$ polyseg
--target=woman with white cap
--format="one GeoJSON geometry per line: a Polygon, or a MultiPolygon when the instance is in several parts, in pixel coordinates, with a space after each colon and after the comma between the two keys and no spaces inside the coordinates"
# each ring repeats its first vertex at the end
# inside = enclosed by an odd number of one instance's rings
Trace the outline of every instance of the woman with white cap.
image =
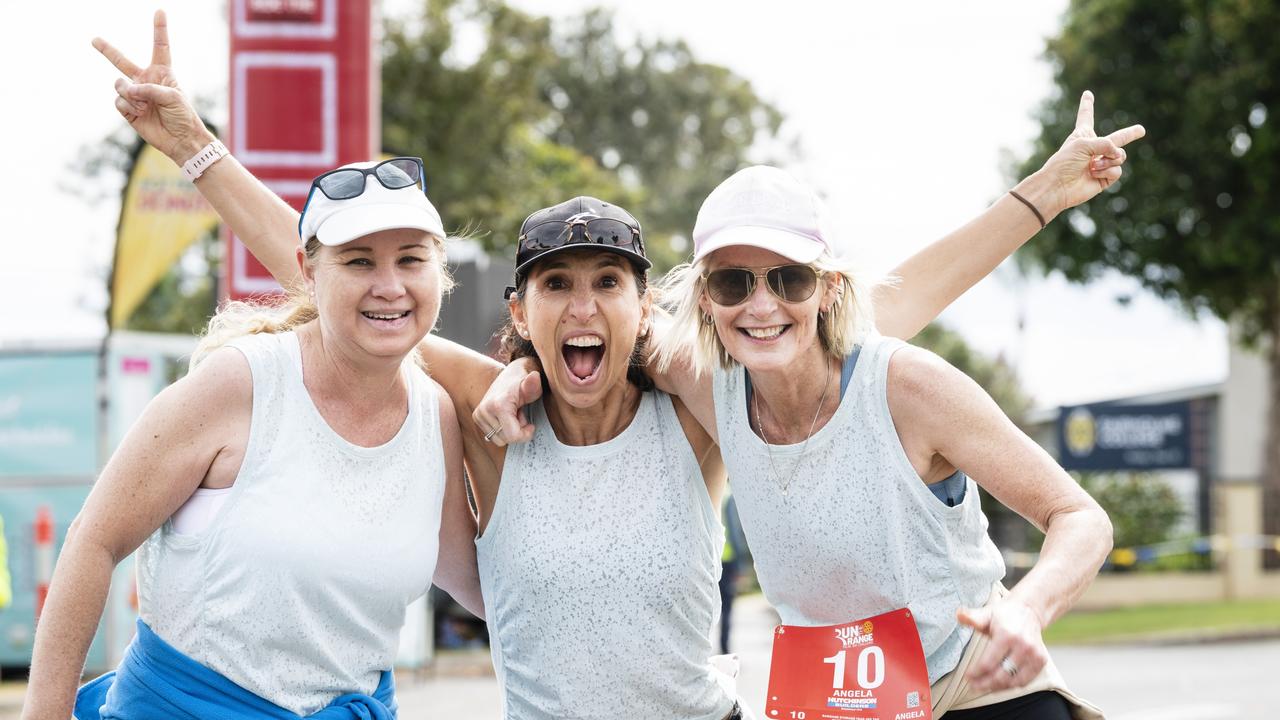
{"type": "MultiPolygon", "coordinates": [[[[705,378],[691,394],[709,401],[762,588],[786,625],[827,627],[907,608],[919,636],[936,717],[1098,717],[1096,709],[1069,693],[1049,658],[1040,633],[1083,593],[1111,548],[1111,526],[1105,513],[1053,459],[1015,426],[976,383],[930,352],[875,333],[870,297],[875,290],[829,247],[830,231],[820,199],[776,168],[752,167],[731,176],[704,201],[694,230],[694,262],[670,275],[676,318],[659,346],[658,368],[684,368],[672,374],[705,378]],[[1047,534],[1039,562],[1010,593],[998,584],[1006,572],[979,505],[978,484],[1047,534]]],[[[1036,186],[1043,178],[1031,177],[1015,193],[1040,200],[1039,213],[1070,206],[1066,200],[1036,186]]]]}
{"type": "Polygon", "coordinates": [[[407,606],[436,582],[476,613],[483,613],[472,538],[475,526],[462,478],[462,444],[451,399],[414,363],[418,343],[434,325],[449,278],[445,269],[441,220],[424,193],[420,159],[400,158],[345,166],[316,178],[294,247],[301,287],[282,307],[234,303],[219,311],[193,357],[191,372],[155,397],[117,449],[68,532],[37,633],[23,719],[70,718],[89,719],[258,718],[289,720],[301,717],[391,720],[396,707],[391,671],[407,606]],[[113,567],[137,548],[139,618],[136,635],[119,668],[76,691],[87,650],[101,615],[113,567]]]}

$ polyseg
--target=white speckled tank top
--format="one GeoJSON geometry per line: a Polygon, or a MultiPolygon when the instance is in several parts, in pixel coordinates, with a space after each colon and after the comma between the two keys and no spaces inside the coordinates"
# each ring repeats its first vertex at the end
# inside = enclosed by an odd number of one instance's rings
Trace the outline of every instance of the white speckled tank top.
{"type": "Polygon", "coordinates": [[[250,434],[243,463],[228,499],[205,529],[196,535],[179,535],[168,521],[138,549],[137,563],[140,615],[158,635],[189,656],[258,695],[297,714],[311,715],[345,692],[373,692],[383,671],[392,668],[407,605],[429,588],[437,558],[444,469],[437,400],[433,385],[416,367],[404,367],[410,390],[407,418],[394,438],[380,447],[364,448],[345,441],[324,421],[303,384],[298,340],[294,333],[251,335],[230,343],[247,357],[253,376],[253,404],[250,434]]]}
{"type": "Polygon", "coordinates": [[[902,447],[889,412],[886,393],[889,358],[904,342],[872,335],[863,346],[849,385],[833,418],[813,435],[801,459],[802,444],[773,446],[774,465],[784,474],[800,462],[785,496],[772,470],[766,444],[749,427],[742,366],[716,371],[714,389],[719,438],[740,516],[762,588],[785,624],[805,626],[836,624],[905,607],[912,609],[926,656],[931,683],[955,667],[972,632],[954,619],[959,606],[980,607],[1005,571],[1001,555],[989,538],[976,487],[971,478],[962,502],[951,508],[935,497],[913,468],[902,447]]]}
{"type": "Polygon", "coordinates": [[[557,439],[540,403],[533,407],[534,438],[530,443],[509,446],[493,516],[476,546],[494,664],[503,695],[505,718],[524,720],[643,718],[720,720],[735,702],[719,683],[708,661],[713,652],[709,634],[720,609],[717,584],[724,534],[701,473],[669,397],[657,391],[644,393],[633,421],[618,437],[594,446],[566,446],[557,439]]]}

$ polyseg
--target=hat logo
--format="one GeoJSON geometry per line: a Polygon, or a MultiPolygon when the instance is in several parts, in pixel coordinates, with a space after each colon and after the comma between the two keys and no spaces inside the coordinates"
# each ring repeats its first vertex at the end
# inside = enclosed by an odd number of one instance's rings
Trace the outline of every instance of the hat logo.
{"type": "Polygon", "coordinates": [[[792,204],[787,199],[766,191],[757,189],[750,189],[734,196],[730,199],[727,209],[735,213],[746,214],[757,214],[786,216],[792,214],[792,204]]]}

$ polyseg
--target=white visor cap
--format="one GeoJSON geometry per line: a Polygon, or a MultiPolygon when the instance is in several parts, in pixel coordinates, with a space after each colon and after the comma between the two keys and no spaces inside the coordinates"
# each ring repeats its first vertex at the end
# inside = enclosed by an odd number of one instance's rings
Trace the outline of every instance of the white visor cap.
{"type": "Polygon", "coordinates": [[[694,263],[720,248],[743,245],[766,249],[798,263],[811,264],[824,252],[831,253],[831,230],[828,212],[820,198],[788,173],[775,167],[759,165],[740,170],[716,187],[701,205],[693,231],[694,263]]]}
{"type": "MultiPolygon", "coordinates": [[[[314,236],[326,246],[342,245],[363,236],[385,230],[405,228],[418,229],[431,234],[442,240],[446,237],[439,213],[417,184],[397,189],[387,189],[375,176],[369,175],[365,177],[365,188],[361,195],[348,199],[332,200],[317,188],[313,188],[301,222],[300,235],[303,242],[314,236]]],[[[378,165],[379,161],[346,164],[343,168],[368,168],[378,165]]]]}

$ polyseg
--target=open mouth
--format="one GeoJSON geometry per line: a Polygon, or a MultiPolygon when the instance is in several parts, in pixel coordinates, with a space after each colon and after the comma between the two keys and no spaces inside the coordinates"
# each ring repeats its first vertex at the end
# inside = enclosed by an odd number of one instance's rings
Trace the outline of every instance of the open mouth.
{"type": "Polygon", "coordinates": [[[605,350],[605,344],[600,337],[593,335],[584,335],[566,339],[562,347],[562,357],[571,380],[578,384],[586,384],[592,382],[596,377],[601,366],[605,350]]]}
{"type": "Polygon", "coordinates": [[[756,341],[767,342],[778,339],[790,329],[791,325],[778,325],[776,326],[757,328],[758,327],[745,328],[741,327],[737,328],[740,333],[751,339],[756,341]]]}
{"type": "Polygon", "coordinates": [[[362,311],[361,315],[378,327],[393,329],[403,326],[408,320],[413,311],[389,312],[376,312],[362,311]]]}

